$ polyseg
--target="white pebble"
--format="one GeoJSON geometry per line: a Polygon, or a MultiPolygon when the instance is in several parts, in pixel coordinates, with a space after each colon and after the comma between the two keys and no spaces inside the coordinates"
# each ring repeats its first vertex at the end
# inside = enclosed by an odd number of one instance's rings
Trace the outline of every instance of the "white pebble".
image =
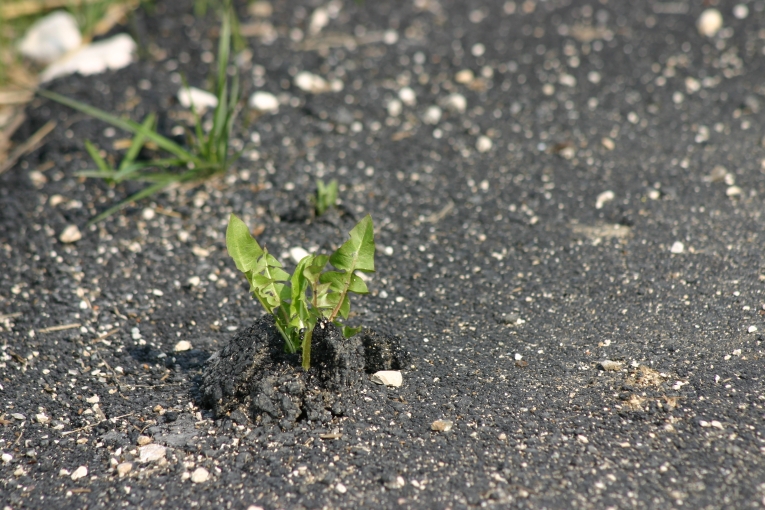
{"type": "Polygon", "coordinates": [[[471,83],[474,79],[474,74],[472,70],[468,69],[464,69],[456,73],[455,78],[455,82],[462,84],[467,84],[471,83]]]}
{"type": "Polygon", "coordinates": [[[71,475],[71,479],[73,480],[77,480],[87,476],[88,472],[88,468],[85,466],[79,466],[71,475]]]}
{"type": "Polygon", "coordinates": [[[1,459],[3,463],[8,463],[12,461],[13,460],[13,456],[11,454],[7,453],[3,453],[1,457],[0,458],[1,459]]]}
{"type": "Polygon", "coordinates": [[[18,45],[19,52],[25,57],[43,64],[47,64],[56,60],[67,53],[80,47],[82,39],[77,22],[73,15],[63,10],[58,10],[41,18],[31,25],[18,45]]]}
{"type": "Polygon", "coordinates": [[[139,458],[140,462],[145,463],[157,461],[165,457],[166,453],[166,447],[156,444],[147,444],[149,445],[139,447],[139,458]]]}
{"type": "Polygon", "coordinates": [[[479,152],[483,153],[487,152],[492,149],[493,144],[492,140],[488,137],[482,134],[477,140],[476,144],[476,148],[479,152]]]}
{"type": "Polygon", "coordinates": [[[402,102],[397,99],[393,99],[387,103],[387,109],[388,115],[392,117],[396,117],[400,115],[402,111],[403,107],[402,102]]]}
{"type": "Polygon", "coordinates": [[[62,232],[59,237],[59,240],[63,243],[68,244],[73,243],[78,241],[83,237],[79,229],[76,225],[68,225],[62,232]]]}
{"type": "Polygon", "coordinates": [[[86,402],[89,403],[94,404],[100,402],[100,397],[97,395],[93,395],[93,396],[86,398],[86,402]]]}
{"type": "Polygon", "coordinates": [[[379,371],[371,376],[371,381],[377,384],[395,387],[399,387],[403,384],[403,379],[402,375],[400,371],[395,371],[390,370],[386,371],[379,371]]]}
{"type": "Polygon", "coordinates": [[[148,207],[143,209],[141,215],[144,220],[149,221],[155,218],[156,214],[155,210],[152,208],[148,208],[148,207]]]}
{"type": "Polygon", "coordinates": [[[326,7],[319,7],[312,13],[309,24],[309,33],[312,35],[316,35],[325,27],[329,24],[330,18],[328,10],[326,7]]]}
{"type": "Polygon", "coordinates": [[[623,367],[622,363],[609,360],[605,360],[599,363],[599,367],[606,371],[619,371],[623,367]]]}
{"type": "Polygon", "coordinates": [[[343,494],[347,492],[347,489],[345,485],[341,483],[337,483],[335,487],[335,489],[339,494],[343,494]]]}
{"type": "Polygon", "coordinates": [[[135,41],[128,35],[123,33],[85,46],[51,64],[40,74],[40,81],[44,83],[59,77],[77,73],[86,76],[97,74],[110,70],[115,70],[123,68],[132,63],[134,54],[137,48],[135,41]]]}
{"type": "Polygon", "coordinates": [[[297,87],[303,91],[315,94],[323,93],[332,90],[332,86],[322,77],[306,71],[302,71],[296,75],[294,82],[297,87]]]}
{"type": "Polygon", "coordinates": [[[201,280],[199,276],[192,276],[187,279],[187,285],[194,287],[198,286],[201,282],[201,280]]]}
{"type": "Polygon", "coordinates": [[[425,112],[422,117],[423,122],[426,124],[433,125],[437,124],[440,120],[442,116],[442,110],[437,106],[430,106],[425,112]]]}
{"type": "Polygon", "coordinates": [[[601,193],[597,196],[596,200],[595,209],[602,209],[605,203],[609,202],[615,199],[615,194],[612,190],[608,190],[601,193]]]}
{"type": "Polygon", "coordinates": [[[467,107],[467,103],[466,99],[462,94],[455,93],[448,96],[443,100],[442,105],[447,109],[454,112],[461,113],[459,114],[465,113],[467,107]]]}
{"type": "Polygon", "coordinates": [[[269,92],[261,91],[257,91],[250,96],[248,104],[253,109],[262,112],[276,112],[279,108],[279,102],[277,97],[269,92]]]}
{"type": "Polygon", "coordinates": [[[692,77],[686,77],[685,81],[686,91],[689,94],[693,94],[701,89],[701,83],[696,79],[692,77]]]}
{"type": "Polygon", "coordinates": [[[450,431],[453,427],[453,422],[449,420],[437,420],[431,423],[431,429],[433,431],[442,432],[446,432],[450,431]]]}
{"type": "Polygon", "coordinates": [[[739,4],[733,7],[733,14],[735,18],[742,20],[748,17],[749,13],[749,7],[745,4],[739,4]]]}
{"type": "Polygon", "coordinates": [[[194,483],[203,483],[209,480],[210,475],[209,471],[202,467],[199,467],[192,472],[191,477],[191,481],[194,483]]]}
{"type": "Polygon", "coordinates": [[[575,87],[577,83],[577,81],[575,77],[569,74],[561,74],[558,79],[558,81],[561,85],[569,87],[575,87]]]}
{"type": "Polygon", "coordinates": [[[670,252],[674,254],[680,254],[684,252],[685,248],[684,243],[683,243],[679,241],[675,241],[671,247],[670,252]]]}
{"type": "Polygon", "coordinates": [[[50,417],[44,414],[45,413],[40,413],[35,416],[36,421],[41,424],[46,424],[50,422],[50,417]]]}
{"type": "Polygon", "coordinates": [[[399,97],[403,103],[409,106],[414,106],[416,103],[416,95],[414,91],[409,87],[403,87],[399,92],[399,97]]]}
{"type": "Polygon", "coordinates": [[[749,327],[748,330],[749,333],[753,333],[757,331],[759,331],[758,330],[757,326],[753,325],[749,327]]]}
{"type": "Polygon", "coordinates": [[[742,190],[740,187],[736,186],[731,186],[726,189],[726,195],[729,197],[734,197],[738,196],[742,194],[742,190]]]}
{"type": "Polygon", "coordinates": [[[398,41],[399,37],[398,32],[392,29],[389,29],[384,33],[383,38],[383,42],[388,45],[392,45],[396,43],[398,41]]]}
{"type": "Polygon", "coordinates": [[[307,256],[309,255],[308,251],[307,251],[301,247],[295,246],[297,247],[292,247],[289,251],[289,255],[292,261],[297,264],[307,256]]]}
{"type": "Polygon", "coordinates": [[[128,474],[132,469],[132,463],[128,462],[122,462],[124,463],[119,463],[116,467],[117,472],[119,476],[124,476],[128,474]]]}
{"type": "Polygon", "coordinates": [[[589,81],[593,84],[599,84],[602,78],[600,73],[596,71],[590,71],[587,76],[588,80],[589,81]]]}
{"type": "Polygon", "coordinates": [[[481,44],[482,43],[478,43],[474,45],[473,45],[471,49],[471,54],[476,57],[480,57],[484,55],[486,50],[485,45],[481,44]]]}
{"type": "Polygon", "coordinates": [[[708,9],[703,11],[697,22],[697,27],[701,35],[712,37],[716,35],[723,25],[723,18],[721,13],[716,9],[708,9]]]}
{"type": "Polygon", "coordinates": [[[196,112],[201,112],[208,109],[217,107],[218,101],[217,97],[211,93],[194,87],[181,88],[177,95],[180,104],[185,108],[189,109],[193,106],[196,112]]]}
{"type": "Polygon", "coordinates": [[[523,356],[519,353],[515,353],[514,358],[517,362],[518,361],[522,360],[523,356]]]}
{"type": "Polygon", "coordinates": [[[615,143],[611,138],[605,137],[601,140],[601,145],[602,143],[603,147],[610,151],[615,149],[615,143]]]}
{"type": "Polygon", "coordinates": [[[183,352],[188,351],[192,349],[192,345],[190,341],[184,340],[180,340],[174,347],[174,351],[177,352],[183,352]]]}

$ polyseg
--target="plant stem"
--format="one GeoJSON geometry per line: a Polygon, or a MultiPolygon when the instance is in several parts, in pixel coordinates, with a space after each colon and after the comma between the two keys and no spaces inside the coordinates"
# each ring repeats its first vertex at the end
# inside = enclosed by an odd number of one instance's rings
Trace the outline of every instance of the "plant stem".
{"type": "Polygon", "coordinates": [[[310,359],[311,347],[312,335],[315,325],[309,325],[304,334],[303,344],[302,349],[302,366],[305,371],[309,370],[310,366],[310,359]]]}
{"type": "Polygon", "coordinates": [[[351,278],[353,273],[351,272],[346,282],[345,283],[343,291],[337,304],[330,314],[329,319],[330,322],[334,321],[342,306],[348,291],[350,284],[351,278]]]}

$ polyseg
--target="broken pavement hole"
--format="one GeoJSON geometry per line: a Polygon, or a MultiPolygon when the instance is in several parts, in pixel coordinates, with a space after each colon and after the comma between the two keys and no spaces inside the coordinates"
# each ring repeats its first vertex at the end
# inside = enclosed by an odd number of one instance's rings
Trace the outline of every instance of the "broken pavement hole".
{"type": "Polygon", "coordinates": [[[335,325],[327,321],[320,322],[315,328],[312,341],[312,367],[306,372],[301,367],[299,355],[283,352],[284,340],[275,326],[272,316],[266,316],[235,335],[226,346],[212,355],[205,366],[199,390],[202,404],[212,409],[218,417],[240,410],[255,422],[268,423],[277,422],[284,431],[293,428],[295,423],[303,420],[327,422],[345,412],[344,402],[360,390],[367,379],[366,374],[384,370],[397,370],[405,367],[409,360],[408,354],[397,337],[366,329],[351,338],[345,338],[335,325]]]}

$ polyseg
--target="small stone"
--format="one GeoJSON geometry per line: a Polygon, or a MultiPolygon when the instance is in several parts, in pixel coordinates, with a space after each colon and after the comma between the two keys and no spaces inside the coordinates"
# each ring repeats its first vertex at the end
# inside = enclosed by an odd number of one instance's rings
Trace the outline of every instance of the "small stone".
{"type": "Polygon", "coordinates": [[[21,421],[26,420],[26,416],[20,413],[12,413],[11,416],[15,419],[21,421]]]}
{"type": "Polygon", "coordinates": [[[431,423],[431,431],[442,432],[449,432],[453,427],[453,422],[448,420],[437,420],[431,423]]]}
{"type": "Polygon", "coordinates": [[[48,181],[48,179],[44,173],[38,170],[33,170],[28,173],[31,182],[37,189],[41,189],[48,181]]]}
{"type": "Polygon", "coordinates": [[[582,443],[584,444],[588,444],[589,442],[588,438],[586,436],[582,435],[577,435],[577,440],[582,443]]]}
{"type": "Polygon", "coordinates": [[[163,446],[155,444],[149,444],[139,448],[139,458],[140,462],[145,463],[159,460],[164,458],[166,453],[166,448],[163,446]]]}
{"type": "Polygon", "coordinates": [[[409,106],[414,106],[416,103],[416,95],[414,91],[409,87],[403,87],[399,92],[399,97],[403,103],[409,106]]]}
{"type": "Polygon", "coordinates": [[[177,352],[183,352],[188,351],[192,349],[192,345],[190,341],[184,340],[180,340],[174,347],[174,351],[177,352]]]}
{"type": "Polygon", "coordinates": [[[83,237],[79,229],[76,225],[68,225],[62,232],[59,237],[59,240],[63,243],[67,244],[74,243],[78,241],[83,237]]]}
{"type": "Polygon", "coordinates": [[[192,276],[187,279],[187,285],[191,287],[195,287],[201,284],[201,278],[198,276],[192,276]]]}
{"type": "Polygon", "coordinates": [[[741,195],[742,194],[742,190],[740,187],[736,186],[731,186],[726,189],[726,196],[731,197],[736,197],[741,195]]]}
{"type": "Polygon", "coordinates": [[[340,494],[345,494],[347,491],[347,489],[345,485],[341,483],[337,483],[335,487],[336,492],[337,492],[340,494]]]}
{"type": "Polygon", "coordinates": [[[722,430],[724,429],[724,426],[717,420],[713,420],[710,422],[710,426],[722,430]]]}
{"type": "Polygon", "coordinates": [[[58,10],[41,18],[31,25],[18,45],[19,52],[25,57],[42,64],[47,64],[80,47],[82,39],[77,22],[73,15],[63,10],[58,10]]]}
{"type": "Polygon", "coordinates": [[[203,483],[209,480],[210,474],[208,470],[202,467],[199,467],[193,471],[190,478],[193,483],[203,483]]]}
{"type": "Polygon", "coordinates": [[[379,371],[371,376],[371,381],[377,384],[395,387],[399,387],[403,384],[403,379],[402,375],[400,371],[379,371]]]}
{"type": "Polygon", "coordinates": [[[79,466],[71,475],[71,479],[75,481],[84,477],[87,476],[88,472],[88,468],[85,466],[79,466]]]}
{"type": "Polygon", "coordinates": [[[437,106],[433,105],[428,108],[423,115],[422,119],[425,124],[433,125],[437,124],[440,120],[442,116],[442,110],[437,106]]]}
{"type": "Polygon", "coordinates": [[[403,107],[402,103],[399,99],[394,99],[390,101],[386,105],[387,112],[390,117],[396,117],[400,115],[402,111],[403,107]]]}
{"type": "Polygon", "coordinates": [[[466,98],[462,95],[457,93],[453,93],[446,97],[441,103],[441,105],[450,111],[462,114],[465,113],[467,106],[467,102],[466,98]]]}
{"type": "Polygon", "coordinates": [[[620,371],[623,365],[622,363],[609,360],[605,360],[598,363],[598,368],[605,371],[620,371]]]}
{"type": "Polygon", "coordinates": [[[601,145],[602,143],[603,147],[610,151],[615,149],[615,143],[611,138],[605,137],[601,140],[601,145]]]}
{"type": "Polygon", "coordinates": [[[704,178],[705,181],[714,183],[724,181],[728,173],[727,169],[723,166],[717,164],[712,170],[710,174],[704,178]]]}
{"type": "Polygon", "coordinates": [[[128,474],[132,469],[132,463],[128,462],[122,462],[124,463],[120,463],[116,466],[116,470],[119,476],[124,476],[128,474]]]}
{"type": "Polygon", "coordinates": [[[569,74],[564,74],[559,75],[558,82],[562,85],[568,87],[575,87],[577,83],[577,81],[575,77],[569,74]]]}
{"type": "Polygon", "coordinates": [[[272,4],[264,0],[258,0],[258,1],[251,3],[248,8],[248,11],[252,16],[257,17],[265,18],[271,16],[273,12],[272,4]]]}
{"type": "Polygon", "coordinates": [[[484,153],[490,151],[493,146],[493,141],[488,137],[482,134],[477,140],[476,144],[476,148],[479,152],[484,153]]]}
{"type": "Polygon", "coordinates": [[[0,455],[0,461],[1,459],[3,463],[8,463],[12,461],[13,460],[13,456],[11,454],[7,453],[3,453],[1,457],[0,455]]]}
{"type": "Polygon", "coordinates": [[[14,476],[18,477],[26,475],[26,472],[23,466],[18,466],[14,472],[13,471],[14,476]]]}
{"type": "Polygon", "coordinates": [[[209,256],[210,252],[210,251],[200,246],[193,246],[192,249],[192,253],[196,256],[201,258],[205,258],[209,256]]]}
{"type": "Polygon", "coordinates": [[[94,395],[92,396],[87,398],[86,401],[87,402],[93,404],[100,402],[100,398],[98,395],[94,395]]]}
{"type": "Polygon", "coordinates": [[[253,109],[262,112],[276,112],[279,108],[279,102],[277,97],[269,92],[261,91],[257,91],[251,95],[248,104],[253,109]]]}
{"type": "Polygon", "coordinates": [[[306,250],[301,247],[294,247],[289,250],[289,255],[292,261],[297,264],[306,257],[310,255],[306,250]]]}
{"type": "Polygon", "coordinates": [[[723,18],[721,13],[716,9],[708,9],[703,11],[697,22],[697,27],[700,34],[709,37],[714,37],[723,26],[723,18]]]}
{"type": "Polygon", "coordinates": [[[675,241],[671,247],[670,252],[674,254],[680,254],[684,252],[685,248],[684,243],[683,243],[679,241],[675,241]]]}
{"type": "Polygon", "coordinates": [[[36,421],[41,424],[46,424],[50,422],[50,417],[44,414],[45,413],[40,413],[35,416],[36,421]]]}
{"type": "Polygon", "coordinates": [[[734,17],[740,20],[746,19],[749,14],[749,9],[747,5],[742,3],[743,4],[737,4],[733,9],[733,13],[734,17]]]}
{"type": "Polygon", "coordinates": [[[94,75],[110,70],[117,70],[125,67],[132,63],[137,47],[136,42],[128,35],[123,33],[87,45],[67,55],[48,66],[40,75],[40,80],[44,83],[62,76],[78,73],[84,76],[94,75]]]}
{"type": "Polygon", "coordinates": [[[317,94],[328,92],[334,90],[333,85],[323,78],[307,71],[302,71],[295,76],[294,83],[298,88],[306,92],[317,94]]]}
{"type": "Polygon", "coordinates": [[[596,200],[595,209],[602,209],[605,203],[609,202],[615,199],[615,194],[612,190],[608,190],[601,193],[597,196],[596,200]]]}
{"type": "Polygon", "coordinates": [[[189,109],[193,106],[195,111],[199,113],[209,109],[217,107],[218,103],[217,97],[212,93],[193,87],[186,87],[181,89],[180,89],[177,95],[179,102],[183,107],[189,109]]]}
{"type": "Polygon", "coordinates": [[[312,14],[310,19],[309,26],[308,30],[311,35],[317,35],[323,28],[329,24],[330,20],[330,16],[329,11],[327,7],[318,7],[312,14]]]}
{"type": "Polygon", "coordinates": [[[455,82],[462,84],[467,84],[471,83],[474,79],[474,74],[472,70],[468,69],[464,69],[455,74],[455,82]]]}
{"type": "Polygon", "coordinates": [[[154,209],[149,207],[142,209],[142,211],[141,216],[143,220],[148,221],[152,220],[156,217],[156,213],[154,209]]]}
{"type": "Polygon", "coordinates": [[[748,331],[749,333],[753,333],[758,331],[758,330],[757,326],[753,325],[751,326],[749,326],[748,331]]]}
{"type": "Polygon", "coordinates": [[[137,445],[142,446],[149,445],[152,441],[151,437],[143,435],[139,435],[137,439],[137,445]]]}

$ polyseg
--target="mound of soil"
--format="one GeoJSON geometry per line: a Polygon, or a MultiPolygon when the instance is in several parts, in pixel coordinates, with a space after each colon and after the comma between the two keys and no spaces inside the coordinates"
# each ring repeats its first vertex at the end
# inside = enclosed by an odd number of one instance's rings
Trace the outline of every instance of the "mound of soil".
{"type": "Polygon", "coordinates": [[[405,367],[410,359],[399,338],[367,329],[352,338],[344,338],[340,330],[328,321],[319,322],[314,330],[311,349],[312,357],[310,370],[303,371],[298,354],[289,354],[283,351],[284,342],[271,317],[267,316],[257,321],[250,327],[237,333],[225,347],[211,356],[204,369],[200,390],[202,404],[214,410],[217,416],[226,415],[238,409],[248,415],[253,421],[265,424],[276,421],[283,430],[290,430],[298,420],[325,422],[344,413],[344,400],[356,392],[367,379],[366,374],[384,370],[397,370],[405,367]]]}

